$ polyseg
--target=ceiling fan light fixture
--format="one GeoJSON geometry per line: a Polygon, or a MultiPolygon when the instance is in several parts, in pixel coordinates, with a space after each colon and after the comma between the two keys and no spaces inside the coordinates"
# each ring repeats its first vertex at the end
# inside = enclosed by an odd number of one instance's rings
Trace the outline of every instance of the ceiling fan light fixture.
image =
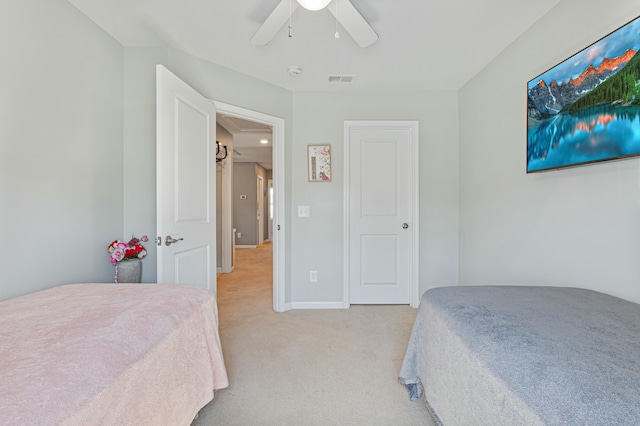
{"type": "Polygon", "coordinates": [[[320,10],[326,7],[331,1],[332,0],[297,0],[298,3],[303,7],[308,10],[315,11],[320,10]]]}

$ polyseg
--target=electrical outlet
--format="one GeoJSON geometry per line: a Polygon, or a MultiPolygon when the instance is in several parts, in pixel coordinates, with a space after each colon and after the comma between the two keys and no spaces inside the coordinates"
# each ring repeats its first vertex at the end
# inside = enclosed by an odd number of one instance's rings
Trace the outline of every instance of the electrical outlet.
{"type": "Polygon", "coordinates": [[[310,282],[317,282],[318,280],[318,276],[317,271],[313,270],[311,271],[310,272],[310,282]]]}
{"type": "Polygon", "coordinates": [[[242,238],[242,233],[240,232],[237,233],[237,238],[242,238]]]}

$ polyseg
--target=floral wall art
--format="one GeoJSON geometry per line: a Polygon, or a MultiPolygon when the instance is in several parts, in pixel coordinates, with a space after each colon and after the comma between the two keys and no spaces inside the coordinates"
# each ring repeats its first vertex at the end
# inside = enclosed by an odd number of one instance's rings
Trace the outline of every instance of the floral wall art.
{"type": "Polygon", "coordinates": [[[308,145],[308,178],[309,182],[320,182],[331,181],[331,145],[308,145]]]}

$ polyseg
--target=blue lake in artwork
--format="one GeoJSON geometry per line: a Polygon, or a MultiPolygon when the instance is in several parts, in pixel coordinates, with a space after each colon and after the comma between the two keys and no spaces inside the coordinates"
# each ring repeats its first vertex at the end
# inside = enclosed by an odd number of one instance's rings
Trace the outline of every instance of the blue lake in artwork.
{"type": "Polygon", "coordinates": [[[640,154],[640,106],[613,106],[607,105],[589,108],[573,114],[565,113],[558,114],[544,121],[537,126],[528,130],[527,153],[527,172],[551,169],[621,157],[640,154]]]}

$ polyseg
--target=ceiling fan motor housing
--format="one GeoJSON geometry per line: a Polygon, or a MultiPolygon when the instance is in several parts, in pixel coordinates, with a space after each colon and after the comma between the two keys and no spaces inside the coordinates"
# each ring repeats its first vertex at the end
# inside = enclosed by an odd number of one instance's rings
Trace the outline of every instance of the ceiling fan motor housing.
{"type": "Polygon", "coordinates": [[[332,0],[297,0],[300,5],[306,9],[313,11],[321,10],[322,9],[326,7],[331,1],[332,0]]]}
{"type": "MultiPolygon", "coordinates": [[[[291,18],[292,13],[301,5],[306,9],[313,10],[319,10],[325,8],[332,0],[297,0],[294,2],[291,0],[281,0],[251,39],[251,42],[256,45],[265,46],[271,41],[276,34],[291,18]]],[[[360,47],[364,48],[369,46],[378,40],[378,35],[353,5],[350,0],[333,0],[337,3],[335,8],[331,7],[327,8],[330,13],[335,16],[336,20],[356,42],[360,47]]],[[[339,37],[340,34],[336,31],[339,37]]]]}

